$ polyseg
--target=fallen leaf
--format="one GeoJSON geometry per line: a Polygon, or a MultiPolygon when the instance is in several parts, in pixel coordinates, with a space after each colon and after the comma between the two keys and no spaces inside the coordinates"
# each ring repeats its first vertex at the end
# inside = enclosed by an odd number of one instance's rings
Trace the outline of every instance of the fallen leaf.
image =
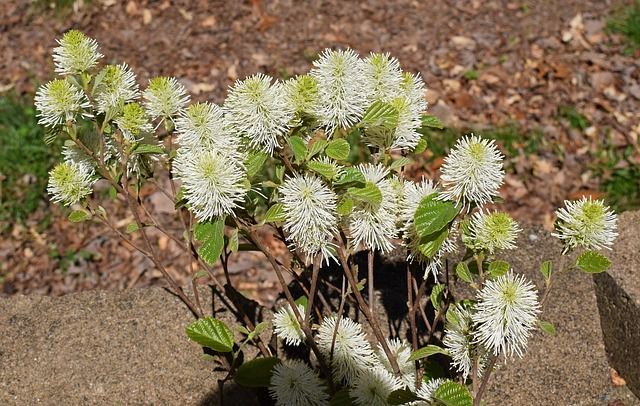
{"type": "Polygon", "coordinates": [[[626,385],[626,381],[621,377],[619,375],[612,367],[610,370],[610,375],[611,381],[613,386],[622,386],[626,385]]]}
{"type": "Polygon", "coordinates": [[[144,8],[143,11],[143,25],[149,25],[152,21],[152,16],[151,12],[148,8],[144,8]]]}
{"type": "Polygon", "coordinates": [[[135,1],[131,0],[126,4],[125,11],[128,15],[133,16],[137,15],[138,14],[138,10],[137,5],[135,1]]]}

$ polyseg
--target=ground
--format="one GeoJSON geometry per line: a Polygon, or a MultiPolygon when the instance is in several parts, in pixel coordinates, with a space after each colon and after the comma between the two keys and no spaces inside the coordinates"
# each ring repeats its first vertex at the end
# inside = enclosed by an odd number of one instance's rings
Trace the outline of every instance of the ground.
{"type": "MultiPolygon", "coordinates": [[[[554,219],[553,212],[566,198],[603,197],[603,183],[619,171],[635,174],[640,157],[638,146],[640,89],[638,53],[626,54],[622,37],[605,31],[605,23],[615,5],[605,1],[461,1],[374,0],[364,1],[324,0],[304,2],[289,0],[218,1],[196,0],[132,1],[95,0],[62,13],[34,7],[29,1],[6,0],[0,6],[3,18],[0,22],[0,91],[33,94],[37,86],[53,78],[52,49],[63,33],[75,27],[98,41],[107,62],[129,63],[143,86],[155,75],[175,76],[189,89],[193,100],[221,103],[233,81],[260,71],[280,79],[307,72],[322,49],[350,47],[363,56],[371,52],[388,52],[398,58],[404,70],[421,73],[428,87],[429,112],[440,118],[449,128],[497,136],[501,148],[508,156],[506,182],[500,194],[508,201],[504,206],[518,221],[550,228],[554,219]]],[[[164,283],[161,276],[148,260],[122,244],[98,224],[73,224],[65,219],[71,212],[43,202],[40,209],[24,224],[11,224],[4,229],[0,245],[1,295],[28,293],[55,295],[87,289],[120,289],[164,283]]],[[[234,276],[241,282],[240,289],[268,304],[275,298],[275,280],[262,268],[260,256],[248,257],[232,264],[234,276]]],[[[169,270],[182,284],[188,283],[187,266],[176,245],[163,235],[152,235],[163,259],[171,263],[169,270]]],[[[412,176],[436,177],[442,154],[426,152],[410,169],[412,176]]],[[[152,187],[142,191],[151,207],[169,222],[170,207],[152,187]]],[[[96,190],[94,197],[127,225],[132,218],[109,201],[107,190],[96,190]]],[[[446,150],[447,133],[435,132],[431,141],[434,150],[446,150]]]]}

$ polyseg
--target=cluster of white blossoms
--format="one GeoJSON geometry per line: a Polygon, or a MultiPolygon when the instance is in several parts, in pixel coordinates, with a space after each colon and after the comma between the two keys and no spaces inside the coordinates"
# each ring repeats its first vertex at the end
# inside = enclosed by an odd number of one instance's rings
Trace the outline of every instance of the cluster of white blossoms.
{"type": "Polygon", "coordinates": [[[303,362],[298,360],[293,360],[280,363],[273,368],[270,383],[269,392],[276,402],[276,406],[325,406],[329,404],[329,394],[327,390],[326,385],[318,375],[318,373],[303,362]]]}
{"type": "Polygon", "coordinates": [[[521,231],[516,221],[506,213],[502,212],[486,213],[479,211],[472,215],[469,227],[469,235],[464,238],[465,243],[472,248],[479,250],[485,250],[492,254],[498,249],[512,249],[516,248],[515,241],[519,232],[521,231]]]}
{"type": "MultiPolygon", "coordinates": [[[[274,314],[273,322],[275,334],[282,339],[288,345],[296,346],[301,344],[305,338],[305,336],[302,330],[299,322],[290,304],[287,304],[274,314]]],[[[301,305],[297,305],[298,312],[303,316],[305,313],[305,308],[301,305]]]]}
{"type": "Polygon", "coordinates": [[[603,200],[595,200],[584,198],[574,201],[565,201],[566,208],[561,208],[556,211],[558,218],[556,222],[556,232],[552,234],[557,237],[563,242],[564,248],[563,253],[569,252],[579,246],[588,249],[594,249],[609,248],[618,234],[615,230],[617,226],[617,216],[609,207],[605,205],[603,200]]]}

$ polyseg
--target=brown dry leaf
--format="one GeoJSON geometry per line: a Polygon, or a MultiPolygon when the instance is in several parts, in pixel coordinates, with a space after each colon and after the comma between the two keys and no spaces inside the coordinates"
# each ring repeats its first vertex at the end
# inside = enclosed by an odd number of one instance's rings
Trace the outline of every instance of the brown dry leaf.
{"type": "Polygon", "coordinates": [[[193,17],[193,14],[189,12],[182,8],[179,8],[179,12],[185,21],[192,21],[193,17]]]}
{"type": "Polygon", "coordinates": [[[144,8],[142,13],[143,15],[143,25],[149,25],[152,21],[153,18],[151,13],[150,9],[146,8],[144,8]]]}
{"type": "Polygon", "coordinates": [[[613,386],[622,386],[626,385],[626,381],[612,368],[610,370],[610,375],[611,381],[613,386]]]}
{"type": "Polygon", "coordinates": [[[216,17],[213,15],[210,16],[206,17],[202,23],[200,24],[204,27],[210,28],[216,25],[216,17]]]}
{"type": "Polygon", "coordinates": [[[577,200],[583,198],[581,197],[585,197],[590,198],[595,200],[604,197],[604,193],[595,190],[585,189],[584,190],[580,190],[570,193],[567,195],[567,199],[573,200],[577,200]]]}
{"type": "Polygon", "coordinates": [[[550,173],[554,172],[554,167],[552,163],[546,160],[542,159],[536,159],[533,163],[533,174],[537,177],[541,179],[545,179],[550,173]]]}
{"type": "Polygon", "coordinates": [[[128,15],[133,16],[137,15],[138,13],[138,9],[137,5],[135,1],[131,0],[126,4],[125,11],[128,15]]]}

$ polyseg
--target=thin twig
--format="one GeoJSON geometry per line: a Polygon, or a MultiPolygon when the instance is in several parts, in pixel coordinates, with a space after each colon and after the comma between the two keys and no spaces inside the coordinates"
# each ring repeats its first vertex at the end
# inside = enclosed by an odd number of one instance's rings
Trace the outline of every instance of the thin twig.
{"type": "MultiPolygon", "coordinates": [[[[491,360],[483,376],[481,386],[476,393],[474,388],[475,397],[473,402],[473,406],[479,406],[484,392],[496,361],[499,355],[494,355],[491,360]]],[[[474,379],[474,382],[478,379],[474,379]]]]}

